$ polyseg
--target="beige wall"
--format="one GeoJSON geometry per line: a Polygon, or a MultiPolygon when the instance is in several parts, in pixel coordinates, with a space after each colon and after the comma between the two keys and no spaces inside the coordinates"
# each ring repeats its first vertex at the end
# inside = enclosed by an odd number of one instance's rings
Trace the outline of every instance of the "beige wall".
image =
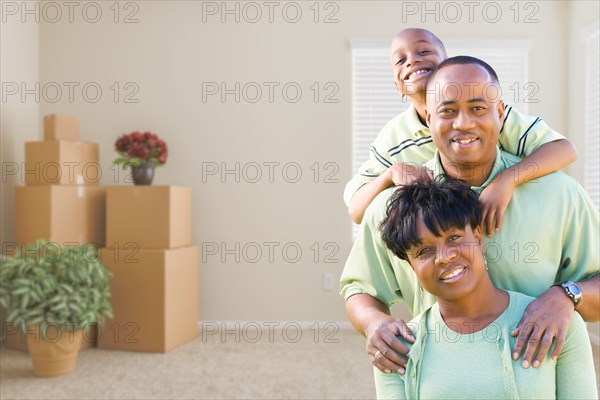
{"type": "MultiPolygon", "coordinates": [[[[13,216],[14,204],[14,186],[22,184],[19,173],[21,164],[24,160],[24,142],[30,140],[37,140],[40,136],[39,103],[35,101],[28,101],[22,102],[19,95],[13,96],[6,95],[1,101],[0,114],[0,164],[2,168],[2,180],[0,184],[0,242],[3,246],[13,241],[13,234],[14,220],[13,216]]],[[[23,23],[19,20],[0,24],[0,80],[3,86],[1,92],[4,97],[5,90],[14,91],[13,83],[28,82],[30,88],[39,78],[39,25],[35,23],[23,23]]],[[[0,320],[4,321],[4,310],[0,308],[0,320]]]]}
{"type": "MultiPolygon", "coordinates": [[[[448,20],[456,17],[440,5],[439,23],[434,15],[406,15],[407,3],[420,6],[421,2],[389,2],[337,1],[325,9],[321,2],[318,24],[310,2],[297,2],[303,12],[299,23],[286,22],[296,16],[293,4],[281,3],[274,9],[273,22],[269,22],[269,9],[262,6],[262,19],[253,24],[244,20],[254,18],[256,9],[243,8],[244,3],[228,2],[228,7],[240,6],[240,23],[231,14],[223,24],[219,15],[202,15],[203,6],[221,6],[221,2],[152,2],[134,2],[139,8],[120,9],[118,24],[113,21],[115,14],[109,3],[102,3],[102,19],[95,23],[84,20],[81,9],[75,9],[73,24],[65,16],[57,23],[40,23],[39,67],[41,83],[56,82],[64,86],[63,97],[55,103],[42,102],[38,116],[54,112],[80,115],[83,139],[100,143],[104,185],[116,181],[110,164],[114,157],[113,144],[118,135],[135,130],[151,130],[160,134],[170,146],[170,158],[166,166],[157,170],[156,184],[190,185],[193,191],[193,240],[200,248],[224,242],[229,249],[246,245],[247,259],[256,257],[254,242],[263,250],[262,258],[254,263],[242,257],[238,264],[230,253],[222,263],[218,254],[207,256],[200,266],[200,320],[344,321],[343,303],[335,288],[351,245],[350,226],[342,200],[343,185],[351,175],[351,64],[350,39],[387,39],[405,26],[423,26],[436,32],[442,39],[479,38],[531,39],[530,79],[540,86],[539,103],[530,105],[530,112],[541,115],[557,130],[567,132],[567,81],[569,62],[562,54],[568,54],[569,34],[568,2],[537,2],[538,10],[520,8],[517,24],[510,2],[499,2],[503,14],[495,23],[493,9],[487,8],[487,22],[481,10],[487,5],[482,1],[469,24],[468,8],[463,8],[458,24],[448,20]],[[216,95],[203,102],[202,89],[207,82],[226,83],[229,88],[255,82],[264,89],[262,99],[254,104],[229,94],[223,104],[216,95]],[[236,184],[231,174],[223,184],[217,175],[202,179],[203,163],[226,163],[227,168],[246,167],[247,179],[236,184]],[[281,88],[290,81],[300,86],[304,94],[296,104],[283,99],[281,88]],[[93,82],[102,89],[103,97],[95,103],[82,97],[82,86],[93,82]],[[282,167],[288,163],[299,164],[303,177],[294,184],[294,165],[289,164],[286,177],[282,176],[282,167]],[[336,103],[322,102],[333,86],[325,87],[330,82],[337,86],[336,103]],[[334,290],[323,290],[324,273],[334,274],[334,290]],[[251,184],[255,171],[252,162],[262,166],[262,180],[251,184]],[[66,82],[77,82],[73,102],[69,102],[66,82]],[[278,82],[271,104],[265,82],[278,82]],[[321,96],[316,104],[310,87],[318,81],[321,96]],[[136,103],[126,103],[124,96],[137,87],[136,103]],[[267,163],[281,163],[274,168],[273,182],[269,182],[267,163]],[[298,246],[302,251],[302,258],[295,263],[289,261],[298,246]],[[122,23],[125,16],[133,12],[138,23],[122,23]],[[526,16],[533,11],[538,23],[523,23],[526,16]],[[115,103],[113,82],[119,82],[120,96],[115,103]],[[315,184],[313,163],[319,163],[320,174],[315,184]],[[338,23],[321,23],[331,12],[338,23]],[[322,182],[331,171],[338,183],[322,182]],[[324,263],[325,256],[333,252],[334,263],[324,263]],[[275,249],[272,263],[268,256],[269,246],[275,249]],[[287,260],[281,250],[287,245],[287,260]]],[[[12,131],[6,141],[13,144],[10,154],[22,155],[23,138],[12,131]]],[[[256,92],[248,85],[247,98],[253,98],[256,92]]],[[[94,9],[87,9],[87,19],[95,18],[94,9]]],[[[11,213],[4,208],[2,219],[11,213]]],[[[36,49],[34,42],[26,48],[36,49]]]]}
{"type": "Polygon", "coordinates": [[[32,95],[28,95],[23,102],[19,93],[12,95],[8,94],[15,90],[13,84],[20,86],[20,82],[27,82],[27,88],[34,88],[35,82],[39,82],[39,25],[34,22],[28,23],[23,23],[18,19],[9,20],[1,24],[1,40],[0,74],[2,85],[2,94],[6,97],[1,99],[0,152],[2,167],[1,198],[0,217],[1,221],[0,242],[4,244],[13,240],[14,186],[22,184],[19,172],[21,164],[24,160],[24,141],[38,140],[41,136],[39,104],[32,95]]]}

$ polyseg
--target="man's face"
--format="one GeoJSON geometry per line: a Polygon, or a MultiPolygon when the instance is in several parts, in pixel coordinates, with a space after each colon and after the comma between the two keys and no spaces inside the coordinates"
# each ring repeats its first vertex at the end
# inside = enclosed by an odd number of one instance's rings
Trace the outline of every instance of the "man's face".
{"type": "Polygon", "coordinates": [[[391,46],[391,64],[394,76],[394,80],[397,90],[402,94],[424,93],[425,86],[425,82],[431,70],[447,57],[444,49],[432,35],[426,31],[417,29],[406,29],[396,36],[393,40],[391,46]]]}
{"type": "Polygon", "coordinates": [[[492,79],[484,68],[473,63],[465,65],[450,65],[440,70],[429,85],[427,91],[426,121],[430,129],[433,141],[439,150],[442,163],[446,169],[450,166],[465,166],[470,167],[494,163],[499,134],[504,116],[504,103],[499,99],[500,92],[497,84],[492,79]]]}

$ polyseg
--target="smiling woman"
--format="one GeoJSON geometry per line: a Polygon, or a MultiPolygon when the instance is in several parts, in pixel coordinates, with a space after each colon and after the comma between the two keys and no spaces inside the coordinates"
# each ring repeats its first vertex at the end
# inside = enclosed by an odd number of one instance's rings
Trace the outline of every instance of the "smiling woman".
{"type": "MultiPolygon", "coordinates": [[[[417,181],[396,191],[389,203],[386,216],[381,225],[383,239],[388,247],[396,256],[409,262],[423,288],[437,297],[438,302],[408,323],[416,340],[410,351],[405,375],[386,374],[374,367],[378,399],[415,399],[424,398],[469,399],[489,398],[532,399],[597,398],[592,352],[582,318],[575,312],[567,334],[565,346],[557,359],[547,358],[538,368],[526,369],[510,358],[515,339],[509,334],[533,298],[514,292],[501,290],[494,286],[487,272],[487,265],[483,254],[482,233],[479,225],[481,210],[476,194],[461,181],[449,178],[417,181]]],[[[411,347],[401,336],[399,340],[411,347]]]]}

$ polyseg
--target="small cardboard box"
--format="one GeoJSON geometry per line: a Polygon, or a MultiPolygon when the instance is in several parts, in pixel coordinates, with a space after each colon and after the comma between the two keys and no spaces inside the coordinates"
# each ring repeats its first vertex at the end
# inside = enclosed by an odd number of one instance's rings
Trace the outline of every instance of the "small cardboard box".
{"type": "Polygon", "coordinates": [[[186,187],[168,186],[112,186],[107,188],[106,219],[106,246],[124,248],[134,246],[141,249],[165,249],[191,245],[191,189],[186,187]]]}
{"type": "Polygon", "coordinates": [[[15,228],[14,235],[16,244],[32,243],[41,238],[49,240],[63,245],[67,243],[87,244],[91,243],[99,248],[104,247],[105,231],[105,187],[93,186],[46,185],[44,186],[34,186],[16,187],[15,194],[15,228]]]}
{"type": "Polygon", "coordinates": [[[44,116],[44,140],[66,140],[75,141],[79,140],[79,121],[77,116],[61,115],[52,114],[50,115],[44,116]]]}
{"type": "Polygon", "coordinates": [[[102,176],[102,172],[99,163],[99,149],[96,143],[79,142],[62,140],[25,142],[25,164],[22,173],[26,185],[64,184],[81,185],[79,184],[93,185],[97,184],[102,176]]]}
{"type": "Polygon", "coordinates": [[[173,249],[159,250],[126,250],[117,248],[101,250],[102,263],[112,271],[111,290],[114,319],[107,322],[98,334],[98,348],[151,352],[165,352],[196,337],[198,333],[199,308],[198,301],[198,250],[196,246],[173,249]]]}

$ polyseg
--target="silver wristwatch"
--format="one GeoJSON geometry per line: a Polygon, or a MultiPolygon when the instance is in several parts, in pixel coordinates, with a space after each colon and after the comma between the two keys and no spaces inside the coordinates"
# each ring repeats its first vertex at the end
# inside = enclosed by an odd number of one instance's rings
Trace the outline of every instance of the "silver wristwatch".
{"type": "Polygon", "coordinates": [[[580,287],[577,283],[570,281],[559,283],[552,286],[561,286],[565,293],[573,302],[575,309],[579,305],[582,299],[582,291],[580,287]]]}

